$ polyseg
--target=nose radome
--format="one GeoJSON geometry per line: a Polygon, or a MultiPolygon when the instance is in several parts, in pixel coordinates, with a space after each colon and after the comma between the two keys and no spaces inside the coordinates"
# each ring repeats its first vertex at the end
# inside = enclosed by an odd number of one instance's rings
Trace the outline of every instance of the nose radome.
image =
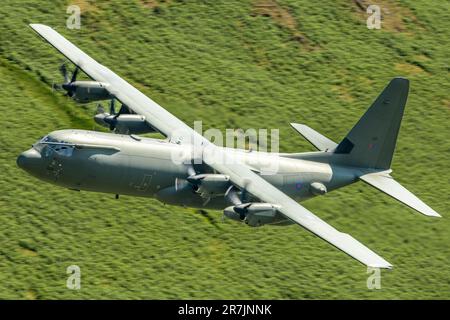
{"type": "Polygon", "coordinates": [[[19,155],[16,161],[18,166],[22,169],[27,170],[29,170],[36,166],[40,163],[41,157],[40,153],[36,150],[35,149],[31,149],[24,152],[19,155]]]}
{"type": "Polygon", "coordinates": [[[23,169],[26,161],[26,157],[22,154],[20,154],[17,159],[16,162],[18,166],[19,167],[23,169]]]}

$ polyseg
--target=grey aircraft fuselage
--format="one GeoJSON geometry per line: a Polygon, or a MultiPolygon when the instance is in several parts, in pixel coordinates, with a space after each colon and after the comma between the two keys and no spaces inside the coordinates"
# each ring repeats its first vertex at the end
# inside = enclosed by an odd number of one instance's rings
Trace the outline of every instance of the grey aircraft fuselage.
{"type": "MultiPolygon", "coordinates": [[[[182,162],[172,161],[172,155],[177,152],[184,152],[183,148],[191,148],[191,145],[180,145],[164,140],[126,135],[72,129],[54,131],[42,140],[57,142],[54,146],[39,141],[18,157],[17,162],[20,167],[35,177],[53,184],[75,190],[82,190],[143,197],[153,197],[164,203],[188,207],[222,209],[230,204],[223,195],[231,184],[225,187],[219,195],[206,198],[194,189],[185,179],[190,175],[189,166],[182,162]],[[82,147],[68,147],[67,144],[72,144],[82,147]]],[[[285,157],[281,155],[277,156],[278,166],[276,174],[260,175],[266,180],[296,200],[301,201],[319,194],[310,186],[315,183],[325,187],[327,192],[357,181],[358,177],[355,168],[296,158],[285,157]]],[[[262,152],[228,148],[227,152],[233,157],[236,157],[256,171],[260,170],[257,159],[263,159],[270,155],[262,152]]],[[[209,173],[200,165],[194,169],[199,173],[209,173]]],[[[315,152],[301,154],[306,158],[315,152]]],[[[291,223],[280,216],[280,220],[291,223]]]]}

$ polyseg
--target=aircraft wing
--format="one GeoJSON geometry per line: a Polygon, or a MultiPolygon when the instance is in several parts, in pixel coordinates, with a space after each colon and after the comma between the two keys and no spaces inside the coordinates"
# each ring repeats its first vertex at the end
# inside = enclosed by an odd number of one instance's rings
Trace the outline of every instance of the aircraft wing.
{"type": "Polygon", "coordinates": [[[94,80],[100,82],[107,84],[107,90],[119,100],[130,108],[136,113],[145,116],[150,125],[166,136],[175,140],[174,134],[184,132],[194,132],[190,127],[170,113],[119,76],[109,69],[96,61],[73,44],[52,28],[41,24],[30,24],[30,27],[54,47],[68,59],[94,80]]]}
{"type": "Polygon", "coordinates": [[[227,159],[227,154],[217,154],[222,150],[215,148],[210,152],[215,154],[211,158],[206,151],[203,154],[205,162],[219,172],[229,176],[231,181],[237,186],[263,201],[269,203],[279,205],[278,211],[288,218],[346,253],[362,263],[368,266],[376,268],[392,268],[391,264],[349,235],[344,233],[340,232],[325,222],[257,174],[253,172],[247,167],[238,163],[233,163],[234,159],[227,159]],[[224,161],[214,161],[221,156],[224,161]]]}
{"type": "MultiPolygon", "coordinates": [[[[280,206],[279,211],[288,218],[368,266],[382,268],[390,268],[392,265],[349,235],[338,231],[329,225],[265,180],[245,165],[234,162],[223,149],[215,146],[198,134],[202,142],[203,154],[203,161],[214,169],[223,174],[228,175],[233,183],[241,189],[245,189],[254,196],[265,202],[280,206]],[[216,161],[219,157],[220,161],[216,161]]],[[[143,115],[150,125],[171,139],[175,139],[177,143],[188,135],[193,135],[197,133],[184,123],[131,85],[109,69],[97,62],[74,45],[53,29],[47,26],[39,24],[32,24],[31,27],[41,36],[88,75],[97,81],[106,83],[108,91],[124,104],[138,114],[143,115]]]]}

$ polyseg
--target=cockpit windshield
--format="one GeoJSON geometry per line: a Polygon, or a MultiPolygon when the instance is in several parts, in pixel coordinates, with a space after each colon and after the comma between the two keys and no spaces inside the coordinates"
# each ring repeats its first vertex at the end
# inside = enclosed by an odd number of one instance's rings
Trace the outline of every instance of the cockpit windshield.
{"type": "Polygon", "coordinates": [[[50,140],[51,138],[48,136],[44,136],[44,137],[38,140],[32,147],[36,150],[41,153],[46,145],[42,142],[46,142],[50,140]]]}
{"type": "Polygon", "coordinates": [[[44,157],[50,157],[55,151],[58,155],[70,157],[72,154],[74,147],[70,144],[64,141],[60,141],[54,138],[47,135],[38,141],[32,147],[39,152],[44,157]]]}

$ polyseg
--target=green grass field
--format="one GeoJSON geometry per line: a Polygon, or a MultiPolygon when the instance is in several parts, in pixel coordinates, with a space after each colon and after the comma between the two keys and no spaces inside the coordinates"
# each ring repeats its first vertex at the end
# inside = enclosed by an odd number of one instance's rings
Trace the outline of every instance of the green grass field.
{"type": "Polygon", "coordinates": [[[181,298],[210,299],[313,299],[325,298],[368,299],[450,299],[450,169],[450,51],[450,2],[435,0],[375,1],[384,9],[382,30],[367,30],[367,14],[360,8],[369,1],[245,0],[210,1],[165,0],[74,1],[2,0],[0,9],[0,299],[148,299],[181,298]],[[366,185],[359,183],[304,203],[306,207],[341,231],[349,233],[393,264],[394,270],[382,271],[381,290],[367,290],[367,274],[364,266],[297,226],[252,228],[223,219],[220,211],[205,212],[163,205],[155,200],[123,197],[116,201],[112,195],[70,191],[40,182],[17,168],[15,158],[40,137],[53,130],[67,128],[95,129],[92,117],[96,105],[80,106],[51,90],[51,83],[62,81],[57,69],[64,58],[28,28],[27,23],[43,23],[52,26],[93,57],[115,71],[187,123],[202,119],[205,127],[232,128],[280,128],[282,152],[312,151],[312,147],[289,127],[289,122],[305,123],[337,141],[343,137],[393,76],[407,76],[411,81],[411,89],[393,163],[394,177],[444,216],[440,220],[423,217],[366,185]],[[71,3],[78,4],[82,9],[81,30],[66,29],[66,7],[71,3]],[[66,289],[66,268],[73,263],[81,267],[81,291],[66,289]]]}

